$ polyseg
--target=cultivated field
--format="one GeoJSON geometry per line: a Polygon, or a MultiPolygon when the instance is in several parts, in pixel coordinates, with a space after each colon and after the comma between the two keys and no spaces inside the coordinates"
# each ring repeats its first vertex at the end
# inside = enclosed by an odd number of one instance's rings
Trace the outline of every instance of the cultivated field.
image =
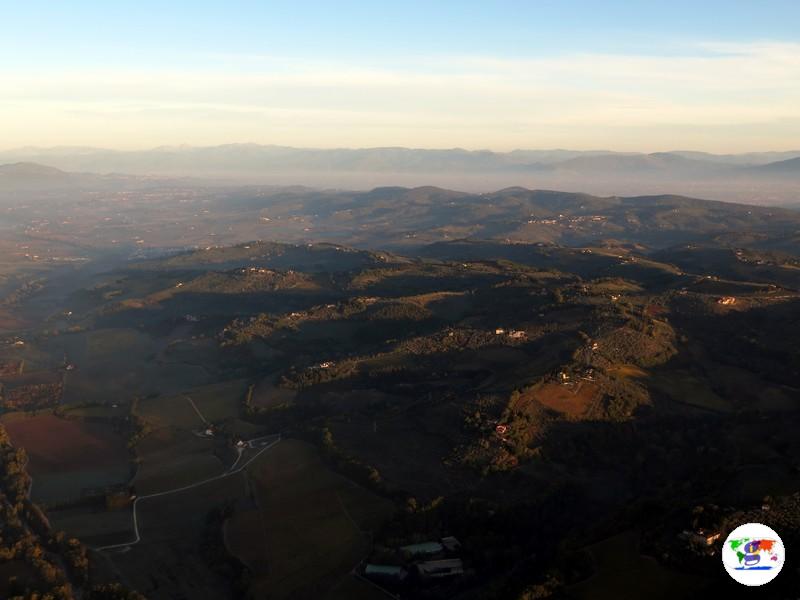
{"type": "Polygon", "coordinates": [[[165,428],[153,433],[140,442],[137,447],[137,457],[139,461],[139,467],[133,483],[139,494],[148,494],[178,487],[221,474],[225,468],[222,460],[214,454],[214,440],[199,438],[190,432],[170,430],[165,428]]]}
{"type": "Polygon", "coordinates": [[[647,598],[651,600],[671,600],[677,597],[684,597],[696,588],[696,580],[690,576],[664,568],[652,558],[639,554],[639,532],[628,531],[602,541],[588,548],[593,560],[595,572],[590,578],[569,588],[570,596],[578,600],[617,600],[621,598],[647,598]]]}
{"type": "Polygon", "coordinates": [[[16,446],[26,448],[30,460],[28,469],[33,478],[32,496],[34,501],[46,504],[79,498],[85,488],[110,485],[127,482],[130,476],[130,459],[124,439],[107,424],[88,422],[78,419],[64,419],[47,412],[33,416],[17,413],[3,415],[2,422],[16,446]]]}
{"type": "Polygon", "coordinates": [[[260,408],[271,408],[283,405],[288,405],[293,402],[297,394],[296,390],[275,386],[275,375],[271,374],[260,379],[253,389],[252,400],[253,405],[260,408]]]}
{"type": "Polygon", "coordinates": [[[548,383],[536,386],[529,392],[535,400],[545,407],[571,418],[576,419],[586,415],[590,412],[594,404],[598,399],[598,392],[597,385],[581,381],[575,384],[565,385],[554,383],[548,383]]]}
{"type": "MultiPolygon", "coordinates": [[[[128,582],[148,598],[182,598],[196,600],[220,600],[234,597],[230,581],[215,570],[224,566],[217,558],[210,562],[204,553],[207,536],[219,534],[214,527],[208,527],[208,518],[211,511],[236,502],[245,492],[244,478],[241,473],[185,491],[142,501],[137,506],[137,512],[141,541],[135,545],[117,550],[104,551],[128,582]]],[[[118,543],[128,541],[133,537],[128,533],[111,542],[118,543]]],[[[269,450],[259,459],[268,460],[269,450]]]]}
{"type": "Polygon", "coordinates": [[[129,508],[122,508],[114,510],[106,510],[105,506],[101,504],[81,505],[69,508],[48,511],[48,517],[53,528],[58,531],[65,531],[68,535],[77,537],[90,547],[94,547],[109,544],[121,539],[129,539],[133,537],[131,512],[129,508]]]}
{"type": "Polygon", "coordinates": [[[394,512],[392,503],[365,490],[328,469],[321,461],[313,447],[299,441],[285,440],[268,453],[251,469],[250,476],[257,507],[234,514],[226,526],[226,541],[231,551],[255,571],[250,592],[254,598],[288,599],[319,598],[345,598],[347,589],[357,589],[358,597],[371,598],[375,596],[347,582],[351,571],[369,551],[370,533],[394,512]]]}

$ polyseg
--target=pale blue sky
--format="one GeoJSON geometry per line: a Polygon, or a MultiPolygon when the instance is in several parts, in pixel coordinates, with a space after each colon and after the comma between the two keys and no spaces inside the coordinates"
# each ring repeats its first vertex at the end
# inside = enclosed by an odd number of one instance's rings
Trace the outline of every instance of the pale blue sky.
{"type": "Polygon", "coordinates": [[[793,148],[800,137],[800,2],[796,1],[536,1],[382,2],[374,1],[296,2],[7,2],[0,0],[0,142],[1,146],[75,144],[141,148],[157,144],[251,142],[326,147],[392,145],[510,149],[548,146],[655,150],[681,147],[725,151],[793,148]]]}

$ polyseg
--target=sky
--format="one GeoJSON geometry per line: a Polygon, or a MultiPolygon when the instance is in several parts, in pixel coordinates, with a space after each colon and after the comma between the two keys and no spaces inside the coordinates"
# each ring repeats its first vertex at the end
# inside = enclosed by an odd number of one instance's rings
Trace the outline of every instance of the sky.
{"type": "Polygon", "coordinates": [[[510,150],[517,148],[553,148],[663,151],[676,149],[733,152],[800,149],[800,4],[797,0],[547,1],[301,1],[136,1],[0,2],[0,148],[31,146],[95,146],[136,150],[163,145],[210,145],[245,142],[322,148],[392,146],[510,150]]]}

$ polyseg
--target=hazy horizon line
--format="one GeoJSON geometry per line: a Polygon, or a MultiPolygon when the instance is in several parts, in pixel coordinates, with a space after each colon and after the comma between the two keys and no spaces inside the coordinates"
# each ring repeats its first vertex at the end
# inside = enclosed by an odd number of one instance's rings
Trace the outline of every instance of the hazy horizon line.
{"type": "Polygon", "coordinates": [[[283,148],[297,150],[327,151],[399,150],[422,151],[457,151],[475,153],[509,154],[517,152],[578,152],[583,153],[598,152],[618,154],[641,155],[664,154],[687,152],[720,156],[728,155],[735,156],[754,154],[769,154],[800,153],[800,147],[784,149],[758,149],[742,151],[719,151],[697,150],[690,147],[680,147],[667,150],[618,150],[608,147],[597,147],[585,148],[564,146],[554,147],[517,147],[507,150],[483,147],[445,146],[408,146],[395,144],[360,146],[319,146],[293,145],[258,142],[231,142],[208,144],[194,144],[182,143],[135,147],[118,147],[69,144],[48,146],[40,145],[27,145],[1,148],[0,153],[9,153],[27,151],[84,150],[114,152],[145,152],[169,149],[201,149],[235,147],[283,148]]]}

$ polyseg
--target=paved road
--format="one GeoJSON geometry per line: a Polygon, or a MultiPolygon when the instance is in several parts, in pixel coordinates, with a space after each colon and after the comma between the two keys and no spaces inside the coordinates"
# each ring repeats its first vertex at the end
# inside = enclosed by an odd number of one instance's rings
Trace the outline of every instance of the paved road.
{"type": "Polygon", "coordinates": [[[223,474],[188,485],[161,492],[140,496],[135,499],[132,508],[135,539],[130,542],[110,545],[94,548],[98,551],[128,548],[140,542],[141,538],[138,523],[137,507],[140,502],[146,500],[165,496],[197,488],[206,484],[223,479],[236,474],[243,470],[263,453],[281,441],[281,437],[279,433],[274,438],[272,442],[262,447],[257,453],[238,468],[234,468],[241,457],[241,453],[232,467],[223,474]]]}

